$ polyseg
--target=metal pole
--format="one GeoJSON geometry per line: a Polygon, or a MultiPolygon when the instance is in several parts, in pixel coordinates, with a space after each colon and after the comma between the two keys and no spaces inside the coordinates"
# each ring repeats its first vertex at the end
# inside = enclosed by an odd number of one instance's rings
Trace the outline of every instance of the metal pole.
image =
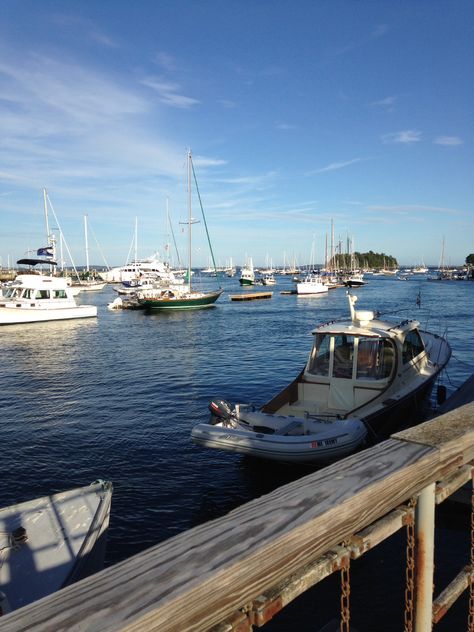
{"type": "Polygon", "coordinates": [[[416,508],[415,521],[416,555],[415,570],[416,574],[415,591],[415,632],[430,632],[432,628],[432,610],[433,588],[434,560],[435,505],[435,483],[428,486],[420,493],[416,508]]]}

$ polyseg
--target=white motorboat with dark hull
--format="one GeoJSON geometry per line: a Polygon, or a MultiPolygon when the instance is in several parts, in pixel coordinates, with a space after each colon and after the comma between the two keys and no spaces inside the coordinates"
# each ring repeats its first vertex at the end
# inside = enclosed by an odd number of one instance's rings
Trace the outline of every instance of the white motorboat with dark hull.
{"type": "Polygon", "coordinates": [[[379,319],[374,312],[355,310],[356,296],[349,296],[352,319],[321,324],[314,331],[314,344],[305,367],[294,381],[259,410],[252,406],[239,404],[233,406],[221,400],[210,402],[211,420],[194,426],[191,435],[193,442],[201,446],[231,451],[284,462],[322,464],[336,460],[385,438],[395,430],[422,420],[420,406],[429,394],[436,378],[449,361],[451,350],[446,338],[420,330],[416,320],[395,321],[379,319]],[[408,413],[417,414],[417,419],[409,419],[408,413]]]}

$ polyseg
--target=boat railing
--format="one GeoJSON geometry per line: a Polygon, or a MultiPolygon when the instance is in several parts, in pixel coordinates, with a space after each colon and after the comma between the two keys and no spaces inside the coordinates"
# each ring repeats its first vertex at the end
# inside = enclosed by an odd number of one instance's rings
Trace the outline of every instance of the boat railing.
{"type": "Polygon", "coordinates": [[[2,632],[24,629],[30,632],[81,630],[135,630],[169,632],[252,630],[263,625],[300,594],[334,572],[341,572],[341,620],[347,622],[350,615],[350,569],[357,565],[357,560],[400,530],[407,531],[407,560],[403,578],[406,582],[405,601],[399,605],[410,630],[426,631],[443,616],[458,596],[470,585],[472,604],[474,597],[474,546],[469,559],[459,561],[459,572],[437,597],[433,597],[433,573],[435,506],[472,479],[474,458],[474,403],[468,403],[437,418],[393,435],[388,440],[283,486],[210,522],[197,526],[38,602],[2,618],[2,632]]]}

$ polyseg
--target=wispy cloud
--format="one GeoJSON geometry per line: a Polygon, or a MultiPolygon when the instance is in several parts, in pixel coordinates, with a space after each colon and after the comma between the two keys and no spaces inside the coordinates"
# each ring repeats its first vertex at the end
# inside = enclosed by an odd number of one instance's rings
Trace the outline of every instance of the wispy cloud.
{"type": "Polygon", "coordinates": [[[109,48],[117,48],[118,46],[117,42],[95,24],[92,20],[76,16],[61,14],[57,14],[52,17],[53,22],[63,27],[66,26],[73,26],[74,28],[73,32],[80,32],[92,41],[94,41],[102,46],[109,48]]]}
{"type": "Polygon", "coordinates": [[[389,96],[385,98],[375,101],[369,103],[369,106],[376,108],[386,109],[390,111],[394,111],[394,106],[397,99],[397,97],[395,96],[389,96]]]}
{"type": "Polygon", "coordinates": [[[446,146],[457,146],[463,144],[463,140],[456,136],[440,136],[436,138],[435,138],[433,142],[433,143],[446,146]]]}
{"type": "Polygon", "coordinates": [[[440,207],[424,205],[410,204],[401,204],[397,205],[370,205],[366,207],[366,211],[376,213],[404,215],[409,214],[428,214],[432,213],[443,214],[448,214],[455,215],[460,214],[460,211],[444,207],[440,207]]]}
{"type": "Polygon", "coordinates": [[[277,122],[275,125],[276,129],[283,130],[290,130],[297,129],[297,127],[296,125],[283,122],[277,122]]]}
{"type": "Polygon", "coordinates": [[[162,51],[155,54],[154,60],[162,69],[168,72],[175,72],[178,68],[178,64],[176,58],[168,53],[162,51]]]}
{"type": "Polygon", "coordinates": [[[180,94],[179,95],[180,87],[178,83],[161,80],[160,78],[150,77],[142,79],[141,83],[156,92],[161,103],[174,107],[185,109],[188,109],[200,103],[199,100],[180,94]]]}
{"type": "Polygon", "coordinates": [[[308,176],[327,172],[339,170],[368,159],[366,158],[356,158],[347,161],[335,162],[331,163],[326,166],[306,173],[308,176]]]}
{"type": "Polygon", "coordinates": [[[390,143],[409,144],[420,141],[422,136],[422,132],[415,130],[405,130],[386,134],[381,137],[384,143],[390,143]]]}

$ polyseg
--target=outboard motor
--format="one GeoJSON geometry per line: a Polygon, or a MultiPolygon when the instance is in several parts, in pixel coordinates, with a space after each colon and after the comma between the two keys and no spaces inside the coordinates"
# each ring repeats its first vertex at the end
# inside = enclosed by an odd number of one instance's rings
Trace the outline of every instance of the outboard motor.
{"type": "Polygon", "coordinates": [[[209,409],[211,413],[211,423],[214,424],[221,422],[225,422],[230,420],[233,415],[233,411],[231,405],[223,399],[212,399],[209,405],[209,409]]]}

